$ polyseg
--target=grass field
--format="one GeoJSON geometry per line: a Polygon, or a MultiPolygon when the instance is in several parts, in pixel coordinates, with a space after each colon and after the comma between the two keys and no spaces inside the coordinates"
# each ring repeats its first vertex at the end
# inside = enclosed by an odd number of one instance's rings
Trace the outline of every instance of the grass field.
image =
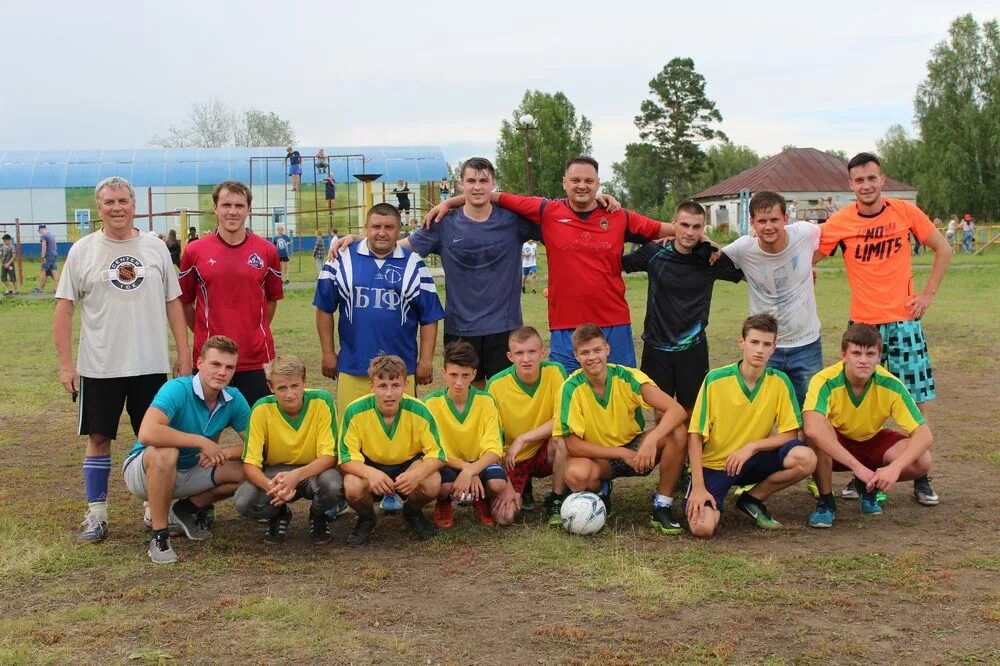
{"type": "MultiPolygon", "coordinates": [[[[80,439],[74,436],[75,408],[58,384],[50,333],[53,305],[51,299],[7,298],[0,301],[0,338],[6,342],[0,386],[0,503],[0,663],[127,663],[634,664],[1000,663],[1000,526],[996,512],[1000,471],[997,322],[1000,311],[1000,256],[957,259],[925,321],[940,392],[929,413],[936,436],[934,480],[943,502],[930,510],[914,503],[907,482],[890,493],[885,516],[864,519],[853,504],[841,501],[837,527],[820,532],[804,526],[813,502],[802,486],[787,490],[768,504],[787,529],[764,533],[731,511],[724,515],[722,536],[711,543],[655,535],[645,527],[650,478],[616,485],[616,512],[605,531],[590,539],[575,538],[542,525],[537,513],[504,530],[480,528],[466,509],[457,511],[457,528],[428,543],[413,542],[395,517],[382,520],[369,547],[358,550],[341,545],[352,520],[334,524],[335,544],[313,548],[305,533],[305,508],[298,504],[289,542],[278,548],[261,543],[260,526],[238,519],[229,502],[220,504],[215,537],[205,542],[175,541],[182,564],[158,569],[148,563],[140,503],[127,495],[117,471],[132,435],[122,426],[111,481],[111,538],[101,546],[81,547],[73,543],[83,504],[80,439]]],[[[309,288],[291,289],[279,306],[274,328],[280,351],[301,355],[312,370],[312,386],[331,387],[318,373],[319,355],[309,288]]],[[[713,366],[732,361],[736,353],[734,339],[746,310],[746,285],[717,286],[709,337],[713,366]]],[[[817,287],[826,359],[834,359],[847,313],[848,291],[838,259],[820,271],[817,287]]],[[[637,333],[644,313],[645,279],[627,280],[637,333]]],[[[545,328],[545,301],[540,295],[523,297],[526,322],[545,328]]],[[[315,268],[306,256],[300,269],[292,262],[292,280],[312,280],[315,268]]],[[[915,272],[918,286],[926,279],[926,258],[915,272]]]]}

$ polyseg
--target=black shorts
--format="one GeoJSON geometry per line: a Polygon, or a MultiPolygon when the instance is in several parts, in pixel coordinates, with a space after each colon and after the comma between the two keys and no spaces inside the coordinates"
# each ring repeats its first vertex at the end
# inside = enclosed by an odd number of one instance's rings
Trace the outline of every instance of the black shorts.
{"type": "MultiPolygon", "coordinates": [[[[608,460],[611,471],[610,479],[638,477],[639,476],[648,476],[657,465],[641,474],[637,472],[627,463],[623,460],[619,459],[608,460]]],[[[633,451],[637,451],[642,441],[643,436],[647,433],[642,432],[622,447],[633,451]]]]}
{"type": "MultiPolygon", "coordinates": [[[[396,480],[398,476],[402,474],[409,469],[412,464],[423,458],[422,454],[401,463],[388,465],[378,464],[367,459],[366,464],[386,474],[392,481],[396,480]]],[[[376,501],[380,501],[384,496],[373,493],[373,497],[376,501]]],[[[406,500],[406,495],[402,493],[397,493],[402,499],[406,500]]]]}
{"type": "Polygon", "coordinates": [[[261,398],[271,395],[271,392],[267,384],[265,373],[263,369],[256,370],[247,370],[236,372],[229,385],[236,388],[240,391],[251,407],[261,398]]]}
{"type": "Polygon", "coordinates": [[[476,351],[479,361],[479,365],[477,369],[476,380],[486,380],[509,367],[511,363],[507,358],[509,331],[506,332],[476,336],[467,336],[444,333],[444,344],[459,340],[463,340],[470,343],[476,351]]]}
{"type": "Polygon", "coordinates": [[[660,389],[677,400],[684,408],[691,409],[694,405],[699,391],[709,368],[709,361],[707,340],[685,350],[669,352],[657,350],[648,344],[644,345],[640,369],[651,378],[660,389]]]}
{"type": "Polygon", "coordinates": [[[410,204],[408,203],[400,203],[397,207],[400,213],[406,212],[410,212],[411,208],[410,204]]]}
{"type": "Polygon", "coordinates": [[[2,268],[2,275],[0,278],[3,281],[16,282],[17,280],[16,272],[14,268],[2,268]]]}
{"type": "Polygon", "coordinates": [[[144,416],[159,389],[167,380],[166,374],[151,374],[138,376],[111,378],[98,378],[80,377],[79,414],[78,435],[102,435],[111,439],[116,438],[123,409],[128,413],[133,433],[137,436],[138,430],[144,416]]]}

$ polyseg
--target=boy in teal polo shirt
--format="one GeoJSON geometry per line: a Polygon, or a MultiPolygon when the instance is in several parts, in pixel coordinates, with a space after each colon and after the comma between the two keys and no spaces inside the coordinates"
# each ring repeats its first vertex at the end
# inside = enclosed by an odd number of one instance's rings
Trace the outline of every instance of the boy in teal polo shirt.
{"type": "Polygon", "coordinates": [[[181,527],[190,540],[204,540],[212,534],[203,526],[202,514],[216,501],[233,495],[244,476],[241,460],[243,445],[224,447],[217,444],[221,433],[231,426],[242,438],[248,426],[250,408],[242,394],[235,388],[227,388],[235,372],[238,350],[235,342],[223,336],[212,336],[203,345],[197,364],[198,372],[190,377],[179,377],[167,382],[156,394],[140,425],[137,442],[125,460],[123,471],[126,487],[134,495],[149,502],[153,532],[148,553],[154,564],[176,563],[177,556],[171,545],[168,529],[168,516],[181,527]],[[179,500],[171,507],[171,499],[179,500]]]}

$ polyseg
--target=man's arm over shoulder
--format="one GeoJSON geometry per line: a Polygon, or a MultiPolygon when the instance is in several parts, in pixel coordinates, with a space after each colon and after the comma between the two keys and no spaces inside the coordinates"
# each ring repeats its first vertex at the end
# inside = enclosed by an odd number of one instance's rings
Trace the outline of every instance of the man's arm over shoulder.
{"type": "Polygon", "coordinates": [[[510,194],[501,192],[494,195],[496,203],[503,208],[514,212],[532,222],[537,224],[541,222],[542,216],[545,208],[550,201],[541,197],[533,197],[510,194]]]}
{"type": "Polygon", "coordinates": [[[652,242],[647,242],[638,249],[623,256],[622,261],[622,265],[623,271],[627,273],[642,272],[647,270],[652,259],[662,247],[657,244],[652,242]]]}

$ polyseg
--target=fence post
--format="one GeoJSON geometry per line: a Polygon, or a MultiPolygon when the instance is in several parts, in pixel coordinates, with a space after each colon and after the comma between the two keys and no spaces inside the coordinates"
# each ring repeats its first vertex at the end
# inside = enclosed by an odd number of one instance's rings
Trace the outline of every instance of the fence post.
{"type": "Polygon", "coordinates": [[[19,217],[14,219],[15,227],[16,247],[19,279],[19,286],[23,288],[24,282],[23,259],[23,251],[21,245],[20,222],[19,217]]]}
{"type": "Polygon", "coordinates": [[[149,231],[153,231],[153,201],[152,190],[151,186],[147,188],[148,202],[148,223],[149,231]]]}

